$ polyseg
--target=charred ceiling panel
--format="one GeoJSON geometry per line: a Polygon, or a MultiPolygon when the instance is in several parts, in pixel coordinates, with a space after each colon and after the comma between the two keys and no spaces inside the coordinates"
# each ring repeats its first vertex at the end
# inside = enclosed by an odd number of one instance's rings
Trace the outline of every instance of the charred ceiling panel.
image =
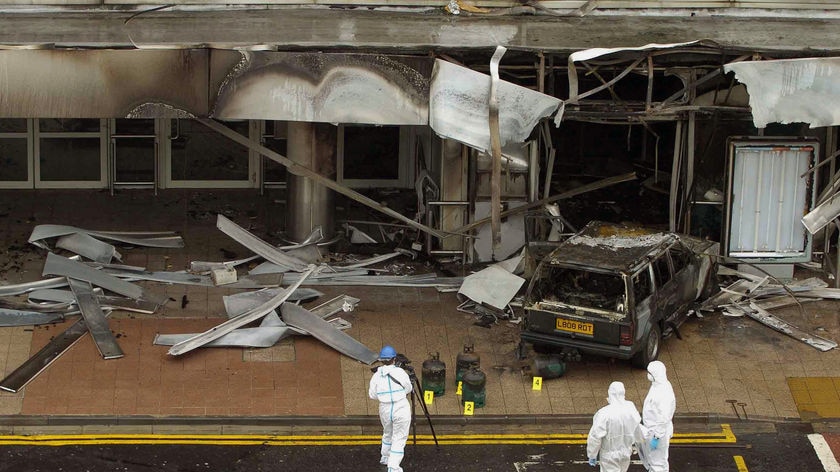
{"type": "Polygon", "coordinates": [[[208,111],[207,87],[208,52],[204,50],[0,50],[0,117],[101,118],[206,116],[208,111]]]}
{"type": "MultiPolygon", "coordinates": [[[[265,119],[314,122],[407,125],[425,125],[428,121],[428,99],[432,60],[427,58],[353,54],[295,53],[245,51],[239,64],[229,71],[228,77],[220,81],[219,95],[213,110],[213,117],[219,119],[265,119]]],[[[214,66],[213,71],[222,69],[214,66]]]]}
{"type": "MultiPolygon", "coordinates": [[[[444,137],[454,139],[485,152],[490,149],[489,105],[488,98],[490,91],[491,76],[444,61],[437,60],[435,66],[430,94],[430,125],[435,132],[444,137]]],[[[556,111],[560,103],[559,99],[501,80],[498,89],[500,136],[502,146],[514,143],[522,143],[529,135],[541,118],[548,116],[556,111]]]]}
{"type": "Polygon", "coordinates": [[[763,128],[770,122],[784,123],[807,122],[811,128],[840,125],[840,58],[831,57],[732,63],[724,65],[725,72],[734,71],[737,80],[745,84],[747,88],[755,128],[763,128]]]}

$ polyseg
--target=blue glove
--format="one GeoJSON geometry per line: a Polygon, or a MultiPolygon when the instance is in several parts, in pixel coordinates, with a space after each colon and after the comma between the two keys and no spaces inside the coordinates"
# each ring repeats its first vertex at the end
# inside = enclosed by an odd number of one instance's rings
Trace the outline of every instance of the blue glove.
{"type": "Polygon", "coordinates": [[[650,442],[650,449],[652,450],[656,450],[658,446],[659,442],[659,438],[655,437],[653,437],[650,442]]]}
{"type": "Polygon", "coordinates": [[[597,459],[595,458],[590,458],[588,462],[589,465],[593,467],[597,466],[597,459]]]}

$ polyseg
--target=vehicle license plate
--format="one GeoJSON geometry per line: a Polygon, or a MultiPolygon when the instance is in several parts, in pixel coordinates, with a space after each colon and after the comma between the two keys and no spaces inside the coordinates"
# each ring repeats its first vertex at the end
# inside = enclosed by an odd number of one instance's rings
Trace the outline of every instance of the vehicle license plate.
{"type": "Polygon", "coordinates": [[[591,323],[580,322],[578,321],[560,318],[556,318],[556,329],[559,330],[578,333],[590,335],[593,335],[594,331],[594,325],[591,323]]]}

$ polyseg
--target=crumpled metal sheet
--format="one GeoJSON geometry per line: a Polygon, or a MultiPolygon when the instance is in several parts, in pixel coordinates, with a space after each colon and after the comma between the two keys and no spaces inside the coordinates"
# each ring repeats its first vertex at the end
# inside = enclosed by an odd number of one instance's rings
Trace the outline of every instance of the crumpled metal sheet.
{"type": "Polygon", "coordinates": [[[3,92],[0,96],[0,117],[28,118],[32,117],[81,118],[126,117],[130,116],[181,117],[194,115],[207,116],[209,109],[208,78],[209,50],[201,49],[163,50],[56,49],[52,50],[0,50],[0,74],[3,78],[3,92]]]}
{"type": "MultiPolygon", "coordinates": [[[[491,82],[491,76],[441,60],[436,60],[433,72],[430,93],[430,102],[429,124],[436,133],[443,137],[453,139],[485,152],[490,151],[489,110],[488,100],[491,82]]],[[[499,102],[500,141],[502,146],[512,143],[521,143],[525,141],[539,120],[554,113],[559,107],[561,100],[505,81],[500,81],[497,93],[499,102]]]]}
{"type": "Polygon", "coordinates": [[[218,119],[266,119],[309,122],[378,124],[385,125],[425,125],[428,121],[428,96],[431,59],[426,58],[360,54],[298,53],[262,51],[242,51],[243,59],[222,82],[211,116],[218,119]]]}
{"type": "MultiPolygon", "coordinates": [[[[290,328],[281,320],[275,311],[272,311],[263,318],[259,327],[253,328],[238,328],[217,339],[203,345],[203,347],[251,347],[264,348],[273,346],[281,339],[287,336],[290,328]]],[[[192,334],[157,334],[154,339],[153,344],[167,346],[171,346],[187,340],[197,335],[197,332],[192,334]]]]}
{"type": "Polygon", "coordinates": [[[171,355],[181,355],[213,341],[238,328],[263,317],[274,310],[279,306],[299,287],[301,282],[310,274],[317,269],[312,265],[302,276],[300,280],[295,284],[278,293],[278,294],[267,302],[259,306],[195,336],[174,345],[167,351],[171,355]]]}
{"type": "Polygon", "coordinates": [[[811,128],[840,125],[840,57],[780,60],[737,62],[724,65],[724,72],[734,72],[737,80],[746,85],[749,95],[749,101],[755,127],[764,129],[768,123],[785,123],[808,122],[811,128]]]}
{"type": "Polygon", "coordinates": [[[281,306],[281,315],[284,321],[290,326],[304,330],[317,339],[347,356],[369,365],[378,359],[378,354],[355,339],[335,327],[330,323],[300,306],[286,303],[281,306]]]}
{"type": "Polygon", "coordinates": [[[307,263],[293,256],[287,254],[265,242],[224,216],[220,214],[217,217],[217,228],[244,246],[273,263],[286,267],[297,272],[301,272],[307,269],[308,265],[307,263]]]}
{"type": "Polygon", "coordinates": [[[113,259],[121,260],[122,256],[113,245],[106,243],[95,238],[86,233],[73,233],[68,235],[62,236],[56,241],[56,247],[70,251],[94,261],[107,264],[113,259]]]}
{"type": "Polygon", "coordinates": [[[101,239],[116,241],[138,246],[168,248],[184,248],[184,243],[181,237],[170,231],[160,232],[116,232],[88,230],[66,225],[43,224],[35,226],[27,242],[45,249],[50,249],[43,241],[47,239],[68,235],[75,233],[86,234],[101,239]]]}

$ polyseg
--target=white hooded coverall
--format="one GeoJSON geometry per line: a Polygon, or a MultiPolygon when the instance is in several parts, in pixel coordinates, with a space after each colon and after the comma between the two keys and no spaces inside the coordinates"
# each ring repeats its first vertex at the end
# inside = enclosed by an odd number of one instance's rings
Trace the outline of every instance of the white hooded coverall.
{"type": "Polygon", "coordinates": [[[652,383],[643,405],[642,414],[642,423],[639,428],[639,455],[645,468],[652,472],[669,472],[669,444],[674,430],[672,420],[676,406],[676,402],[673,388],[667,378],[665,365],[659,361],[652,361],[647,369],[652,383]],[[658,448],[650,450],[650,440],[655,437],[659,439],[658,448]]]}
{"type": "Polygon", "coordinates": [[[409,432],[411,420],[411,406],[407,398],[412,390],[412,385],[408,374],[402,369],[393,365],[384,365],[379,367],[370,380],[369,391],[369,398],[379,400],[379,415],[383,430],[381,445],[381,464],[387,464],[388,472],[402,472],[400,465],[404,455],[404,450],[409,432]]]}
{"type": "Polygon", "coordinates": [[[608,391],[608,405],[598,410],[594,416],[592,425],[587,440],[587,457],[591,459],[599,458],[601,472],[626,472],[629,468],[636,431],[640,422],[640,416],[633,402],[625,400],[625,388],[622,382],[611,382],[608,391]]]}

